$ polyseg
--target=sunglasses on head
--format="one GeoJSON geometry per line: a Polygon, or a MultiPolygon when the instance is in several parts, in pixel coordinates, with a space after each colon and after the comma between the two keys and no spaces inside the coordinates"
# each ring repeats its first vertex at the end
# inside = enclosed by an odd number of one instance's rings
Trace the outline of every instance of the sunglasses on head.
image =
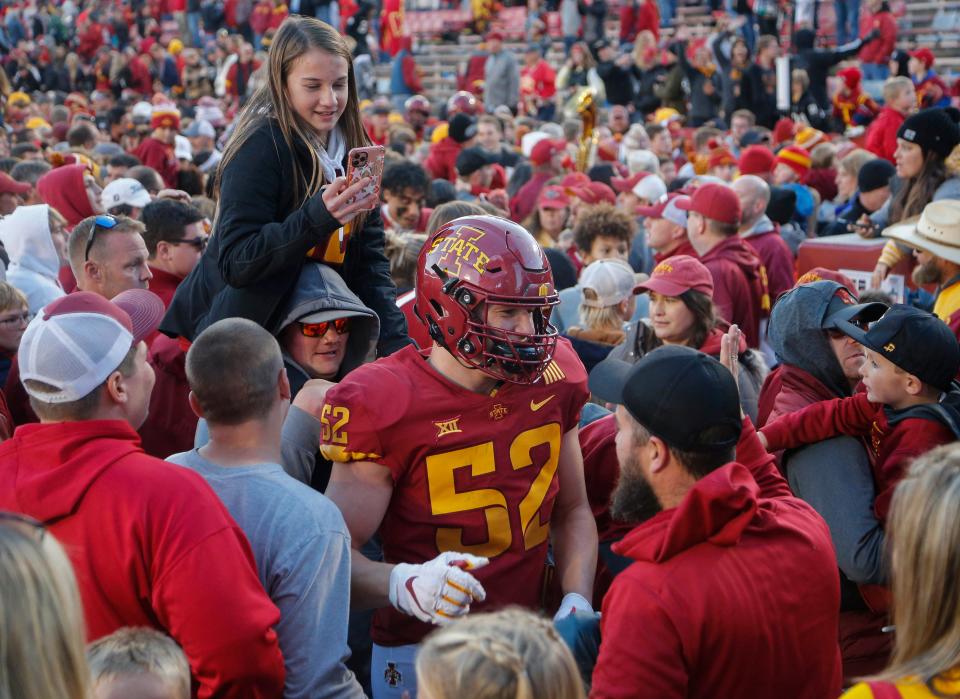
{"type": "Polygon", "coordinates": [[[346,317],[329,321],[325,321],[313,323],[300,323],[300,327],[302,335],[312,338],[317,338],[325,336],[332,325],[338,335],[342,335],[349,331],[350,327],[350,319],[346,317]]]}
{"type": "Polygon", "coordinates": [[[8,524],[21,529],[26,530],[36,537],[37,541],[42,542],[46,532],[45,524],[27,515],[14,512],[4,511],[0,511],[0,524],[8,524]]]}
{"type": "Polygon", "coordinates": [[[95,217],[94,222],[85,250],[85,261],[89,261],[89,254],[95,240],[98,227],[107,230],[114,228],[118,223],[117,219],[113,216],[108,214],[103,214],[95,217]]]}

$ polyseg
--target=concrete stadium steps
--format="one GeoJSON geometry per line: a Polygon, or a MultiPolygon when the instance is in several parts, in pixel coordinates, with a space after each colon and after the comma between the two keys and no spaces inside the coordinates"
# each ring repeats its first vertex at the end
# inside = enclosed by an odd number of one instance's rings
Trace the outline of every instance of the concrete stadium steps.
{"type": "MultiPolygon", "coordinates": [[[[923,46],[931,48],[937,57],[937,68],[943,73],[960,72],[960,0],[908,0],[901,6],[903,11],[898,22],[898,47],[907,50],[923,46]]],[[[465,32],[459,32],[456,43],[444,43],[426,40],[421,41],[416,58],[423,73],[422,78],[427,96],[436,108],[457,90],[456,80],[473,52],[481,42],[481,37],[465,32]]],[[[678,25],[689,27],[693,36],[702,36],[712,31],[714,20],[706,3],[696,2],[685,3],[681,0],[673,26],[661,28],[661,39],[671,39],[678,25]]],[[[612,40],[617,40],[619,33],[618,4],[611,3],[610,15],[604,25],[604,34],[612,40]]],[[[821,19],[824,26],[820,36],[830,42],[833,27],[832,10],[827,2],[821,5],[821,19]]],[[[554,40],[546,57],[555,66],[563,62],[563,43],[554,40]]],[[[377,66],[376,72],[380,86],[385,92],[389,84],[390,64],[377,66]]],[[[503,46],[517,54],[519,60],[525,46],[521,41],[506,41],[503,46]]]]}

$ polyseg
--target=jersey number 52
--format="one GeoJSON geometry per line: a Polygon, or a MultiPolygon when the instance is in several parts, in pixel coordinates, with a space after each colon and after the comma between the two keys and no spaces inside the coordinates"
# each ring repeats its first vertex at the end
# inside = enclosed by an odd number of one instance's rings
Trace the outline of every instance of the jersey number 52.
{"type": "MultiPolygon", "coordinates": [[[[475,510],[484,511],[489,540],[479,544],[464,544],[462,527],[441,527],[437,530],[436,541],[439,551],[459,551],[489,558],[504,553],[512,546],[514,533],[511,527],[507,499],[502,491],[491,488],[457,491],[455,483],[455,471],[469,467],[473,477],[496,472],[494,443],[491,441],[468,447],[426,457],[427,476],[432,512],[435,516],[475,510]]],[[[519,471],[532,466],[531,450],[542,445],[549,445],[549,455],[518,507],[525,551],[545,542],[550,526],[541,524],[539,513],[559,464],[561,429],[559,423],[550,423],[521,433],[512,441],[509,452],[512,471],[519,471]]]]}

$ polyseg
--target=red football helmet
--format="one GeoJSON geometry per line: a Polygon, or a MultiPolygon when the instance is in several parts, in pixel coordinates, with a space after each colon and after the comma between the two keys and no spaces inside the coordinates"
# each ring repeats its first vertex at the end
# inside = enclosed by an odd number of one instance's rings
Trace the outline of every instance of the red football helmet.
{"type": "Polygon", "coordinates": [[[466,216],[454,220],[437,230],[424,246],[418,261],[415,314],[426,326],[431,338],[454,355],[465,366],[477,369],[499,380],[522,384],[535,383],[540,377],[553,357],[559,332],[548,322],[552,307],[559,303],[548,260],[533,236],[519,224],[494,216],[466,216]],[[529,334],[493,327],[488,321],[488,304],[521,307],[532,312],[533,332],[529,334]]]}
{"type": "Polygon", "coordinates": [[[406,100],[404,104],[405,111],[408,115],[411,112],[418,112],[429,116],[431,111],[431,106],[429,100],[425,97],[421,95],[413,95],[406,100]]]}
{"type": "Polygon", "coordinates": [[[475,117],[482,110],[482,106],[480,102],[472,93],[462,90],[454,93],[448,100],[446,105],[447,117],[449,119],[454,114],[461,112],[475,117]]]}

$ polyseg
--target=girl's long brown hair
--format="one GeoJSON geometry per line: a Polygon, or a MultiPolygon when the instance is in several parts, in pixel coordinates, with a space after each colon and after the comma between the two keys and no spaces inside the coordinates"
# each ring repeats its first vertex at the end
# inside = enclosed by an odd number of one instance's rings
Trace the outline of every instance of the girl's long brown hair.
{"type": "MultiPolygon", "coordinates": [[[[288,17],[279,28],[271,45],[268,60],[268,79],[252,96],[242,110],[218,168],[216,191],[219,199],[219,184],[223,170],[249,138],[263,123],[265,119],[275,118],[291,153],[297,140],[307,144],[311,159],[310,172],[305,172],[297,158],[293,157],[293,184],[295,198],[301,205],[325,184],[319,158],[311,144],[318,142],[313,130],[292,110],[286,91],[286,81],[295,61],[308,51],[316,49],[344,58],[348,66],[348,95],[346,107],[337,124],[341,129],[347,149],[371,145],[361,119],[351,53],[343,37],[329,25],[317,19],[298,15],[288,17]]],[[[355,230],[363,229],[359,216],[354,221],[355,230]]]]}
{"type": "Polygon", "coordinates": [[[920,171],[915,177],[905,179],[901,187],[891,202],[889,223],[896,223],[910,217],[920,215],[927,204],[933,200],[933,195],[937,189],[949,176],[945,160],[932,150],[927,152],[920,171]]]}

